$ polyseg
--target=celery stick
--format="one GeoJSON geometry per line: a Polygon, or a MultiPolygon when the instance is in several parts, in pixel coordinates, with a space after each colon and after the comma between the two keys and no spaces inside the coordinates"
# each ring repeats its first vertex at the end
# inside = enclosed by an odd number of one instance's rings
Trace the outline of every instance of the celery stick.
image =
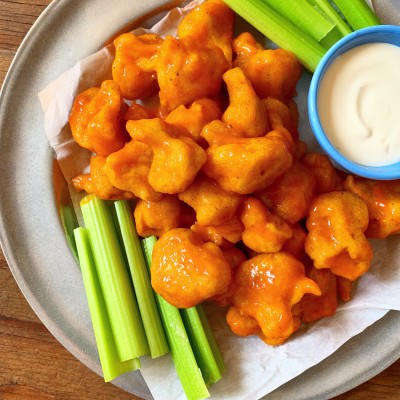
{"type": "Polygon", "coordinates": [[[136,230],[131,209],[127,201],[116,201],[114,204],[124,246],[140,311],[150,350],[151,357],[154,358],[165,354],[169,351],[154,296],[150,281],[141,246],[136,230]]]}
{"type": "Polygon", "coordinates": [[[322,11],[329,18],[334,22],[337,28],[344,37],[353,31],[348,25],[341,17],[334,7],[332,5],[329,0],[308,0],[308,2],[322,11]]]}
{"type": "Polygon", "coordinates": [[[266,4],[272,8],[282,16],[312,37],[315,41],[319,42],[324,38],[335,28],[335,24],[318,11],[306,0],[261,0],[266,4]]]}
{"type": "Polygon", "coordinates": [[[87,299],[93,328],[104,379],[107,383],[122,374],[140,368],[140,361],[136,358],[121,362],[119,359],[110,324],[103,296],[94,263],[93,257],[88,238],[86,229],[79,227],[74,230],[75,239],[87,299]]]}
{"type": "Polygon", "coordinates": [[[370,26],[379,25],[380,23],[379,19],[367,4],[364,0],[334,0],[334,3],[344,16],[351,27],[355,30],[361,29],[370,26]]]}
{"type": "Polygon", "coordinates": [[[201,305],[198,306],[180,310],[182,318],[186,328],[196,359],[206,383],[207,384],[215,383],[222,378],[222,372],[226,369],[221,355],[217,347],[201,305]],[[202,319],[200,316],[200,311],[202,314],[202,319]]]}
{"type": "Polygon", "coordinates": [[[77,247],[74,235],[74,229],[79,226],[75,212],[72,204],[62,205],[62,203],[59,207],[60,216],[62,225],[64,229],[64,231],[68,245],[76,261],[78,261],[77,247]]]}
{"type": "MultiPolygon", "coordinates": [[[[166,302],[162,297],[156,294],[156,299],[167,338],[169,344],[171,356],[184,391],[189,400],[197,400],[209,397],[209,393],[197,363],[184,325],[178,308],[175,307],[166,302]]],[[[142,241],[147,267],[149,268],[151,264],[152,250],[157,240],[154,235],[142,241]]]]}
{"type": "Polygon", "coordinates": [[[225,3],[243,18],[280,47],[294,53],[302,64],[313,73],[321,59],[326,52],[325,48],[300,29],[279,14],[261,0],[225,0],[225,3]]]}
{"type": "Polygon", "coordinates": [[[136,358],[149,352],[148,345],[132,285],[120,246],[110,209],[106,202],[93,195],[88,195],[81,202],[82,215],[87,229],[96,267],[110,322],[120,361],[136,358]]]}

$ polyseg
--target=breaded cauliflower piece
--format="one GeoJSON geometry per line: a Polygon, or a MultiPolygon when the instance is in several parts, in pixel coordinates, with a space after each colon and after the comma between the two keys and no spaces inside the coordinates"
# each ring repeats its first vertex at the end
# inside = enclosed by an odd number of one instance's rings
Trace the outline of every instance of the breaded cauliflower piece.
{"type": "Polygon", "coordinates": [[[171,230],[160,237],[153,250],[151,269],[151,282],[155,291],[171,304],[179,308],[187,308],[192,307],[208,299],[226,292],[229,287],[232,276],[230,264],[225,258],[221,250],[215,243],[204,243],[197,234],[189,229],[180,228],[171,230]]]}
{"type": "Polygon", "coordinates": [[[265,135],[270,130],[268,123],[266,109],[263,103],[255,92],[250,82],[240,68],[233,68],[224,73],[223,78],[227,86],[229,97],[229,104],[222,116],[222,121],[234,128],[242,137],[257,137],[265,135]]]}
{"type": "Polygon", "coordinates": [[[269,185],[277,178],[290,168],[293,160],[292,151],[293,142],[290,134],[284,128],[269,132],[266,136],[254,138],[239,138],[226,134],[219,124],[212,124],[219,129],[210,129],[206,126],[203,130],[202,135],[209,142],[210,146],[206,151],[207,155],[207,160],[202,169],[205,174],[216,181],[224,190],[242,194],[248,194],[265,189],[269,185]]]}
{"type": "Polygon", "coordinates": [[[162,194],[154,190],[150,184],[148,178],[153,157],[153,153],[151,147],[144,143],[135,141],[131,141],[120,150],[109,155],[106,160],[105,172],[110,182],[119,189],[133,193],[137,197],[144,200],[158,201],[162,198],[162,194]]]}
{"type": "Polygon", "coordinates": [[[176,129],[159,118],[132,121],[127,122],[127,129],[133,140],[141,142],[151,146],[153,153],[153,157],[148,177],[148,180],[153,189],[158,192],[168,194],[174,194],[182,192],[191,184],[200,169],[206,161],[206,153],[197,143],[190,138],[185,136],[175,137],[176,133],[176,129]]]}
{"type": "Polygon", "coordinates": [[[227,192],[218,185],[217,182],[203,174],[199,173],[191,185],[178,195],[180,199],[192,207],[195,211],[198,224],[205,226],[212,225],[220,225],[230,220],[235,214],[242,200],[241,195],[231,192],[227,192]]]}
{"type": "Polygon", "coordinates": [[[309,233],[306,240],[305,247],[306,252],[314,262],[315,269],[330,268],[334,274],[354,281],[369,269],[373,255],[371,246],[364,234],[369,222],[368,211],[365,202],[351,192],[343,191],[334,191],[318,195],[312,202],[306,224],[309,233]]]}
{"type": "Polygon", "coordinates": [[[186,36],[181,39],[176,39],[171,36],[167,36],[164,41],[158,54],[156,65],[157,76],[160,89],[159,94],[161,106],[164,113],[169,113],[177,107],[182,105],[188,106],[194,101],[204,97],[212,97],[218,94],[221,87],[222,79],[222,74],[229,68],[229,64],[220,48],[211,44],[209,45],[200,43],[194,38],[190,36],[186,36]]]}
{"type": "Polygon", "coordinates": [[[242,236],[242,240],[247,247],[259,253],[272,253],[280,251],[287,240],[291,238],[293,234],[291,227],[281,218],[279,216],[272,213],[265,207],[261,201],[253,197],[249,196],[245,198],[243,210],[241,214],[241,219],[244,226],[244,230],[242,236]]]}
{"type": "Polygon", "coordinates": [[[236,57],[233,65],[242,68],[244,72],[252,84],[256,92],[260,98],[264,98],[273,97],[284,101],[294,96],[296,92],[296,85],[300,78],[302,71],[302,66],[294,54],[281,48],[277,49],[264,49],[254,38],[250,33],[244,32],[234,39],[232,44],[234,53],[236,57]]]}
{"type": "Polygon", "coordinates": [[[153,34],[136,35],[132,33],[123,33],[114,40],[115,52],[115,56],[112,65],[112,72],[113,80],[118,83],[122,91],[124,98],[131,100],[141,99],[146,98],[157,92],[158,88],[157,75],[155,69],[155,60],[158,51],[163,41],[161,38],[153,34]]]}
{"type": "Polygon", "coordinates": [[[221,1],[217,0],[208,0],[198,6],[182,19],[178,27],[178,38],[189,36],[202,43],[206,43],[219,47],[223,52],[229,64],[232,62],[232,45],[231,45],[233,34],[234,13],[230,8],[221,1]]]}
{"type": "Polygon", "coordinates": [[[349,175],[344,182],[345,189],[353,193],[362,199],[367,204],[369,215],[369,222],[368,227],[365,233],[367,237],[374,238],[385,238],[391,235],[400,233],[400,180],[382,181],[377,181],[353,176],[349,175]]]}
{"type": "Polygon", "coordinates": [[[265,204],[275,213],[291,225],[295,224],[308,215],[309,208],[311,201],[315,195],[315,190],[316,182],[312,170],[307,167],[298,161],[294,160],[290,168],[263,191],[259,195],[265,204]]]}
{"type": "Polygon", "coordinates": [[[125,129],[125,123],[123,116],[126,109],[119,86],[112,80],[103,81],[100,88],[94,87],[88,89],[79,94],[75,99],[69,117],[69,123],[72,135],[79,145],[101,156],[106,156],[122,148],[129,137],[125,129]]]}
{"type": "Polygon", "coordinates": [[[234,292],[230,299],[232,304],[227,315],[227,321],[233,332],[241,336],[256,334],[260,336],[267,344],[276,345],[280,344],[287,340],[291,334],[299,328],[300,322],[299,314],[294,315],[293,308],[301,300],[305,294],[309,293],[320,296],[321,291],[314,281],[306,277],[304,265],[288,252],[279,252],[278,253],[262,254],[254,257],[242,263],[236,270],[234,276],[234,292]]]}
{"type": "Polygon", "coordinates": [[[72,179],[72,184],[76,192],[84,191],[89,194],[94,194],[98,197],[105,200],[110,200],[123,199],[128,200],[133,198],[134,196],[131,192],[127,192],[119,189],[112,185],[105,171],[106,157],[98,156],[91,156],[90,163],[90,173],[78,175],[72,179]]]}

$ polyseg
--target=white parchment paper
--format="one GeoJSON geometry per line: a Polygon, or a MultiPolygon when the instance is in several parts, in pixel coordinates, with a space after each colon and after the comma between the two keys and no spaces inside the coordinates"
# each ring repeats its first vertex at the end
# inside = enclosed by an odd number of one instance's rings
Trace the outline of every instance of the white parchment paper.
{"type": "MultiPolygon", "coordinates": [[[[375,254],[370,271],[358,280],[354,293],[354,298],[349,302],[340,306],[334,316],[309,325],[295,334],[283,345],[276,347],[268,346],[256,337],[240,338],[232,334],[225,321],[225,310],[210,304],[205,305],[209,319],[227,366],[227,370],[222,380],[210,388],[212,398],[219,399],[255,400],[262,397],[278,387],[326,358],[348,340],[381,318],[390,310],[400,310],[400,235],[385,240],[372,242],[375,254]]],[[[68,182],[76,175],[87,170],[90,156],[88,151],[79,147],[72,138],[68,125],[68,116],[74,99],[77,94],[88,87],[100,85],[101,81],[111,78],[111,65],[114,54],[112,45],[84,59],[39,93],[39,98],[45,113],[45,132],[68,182]]],[[[179,400],[185,398],[170,357],[166,356],[154,360],[143,359],[142,374],[155,400],[179,400]]],[[[301,117],[299,130],[302,137],[312,149],[318,148],[308,124],[306,99],[310,78],[309,74],[304,74],[299,84],[297,101],[301,117]]],[[[156,33],[163,37],[169,34],[175,35],[177,25],[181,17],[204,0],[197,0],[182,9],[175,9],[152,28],[152,32],[156,33]]],[[[400,24],[400,5],[397,0],[372,1],[372,5],[383,23],[400,24]]],[[[142,29],[135,33],[143,33],[142,29]]]]}

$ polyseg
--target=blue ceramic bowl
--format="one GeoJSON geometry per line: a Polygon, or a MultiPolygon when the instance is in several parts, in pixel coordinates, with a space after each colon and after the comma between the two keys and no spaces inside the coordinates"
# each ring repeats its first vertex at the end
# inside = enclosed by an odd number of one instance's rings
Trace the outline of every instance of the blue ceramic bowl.
{"type": "Polygon", "coordinates": [[[400,162],[383,166],[365,166],[354,162],[343,156],[331,143],[325,133],[320,121],[318,113],[318,95],[320,83],[326,70],[337,57],[343,53],[357,46],[369,43],[388,43],[400,46],[400,26],[388,25],[380,25],[362,29],[354,32],[346,36],[329,49],[319,64],[312,78],[308,98],[308,111],[311,128],[319,144],[326,153],[338,167],[350,173],[373,179],[387,180],[400,178],[400,162]]]}

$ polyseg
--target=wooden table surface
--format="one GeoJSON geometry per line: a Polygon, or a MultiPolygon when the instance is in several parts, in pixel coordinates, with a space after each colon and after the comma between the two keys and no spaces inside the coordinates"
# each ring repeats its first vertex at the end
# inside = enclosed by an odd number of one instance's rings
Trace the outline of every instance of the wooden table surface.
{"type": "MultiPolygon", "coordinates": [[[[0,249],[0,400],[46,400],[50,399],[75,400],[99,400],[103,399],[124,400],[133,400],[138,398],[123,391],[111,384],[104,383],[102,379],[74,358],[48,331],[34,313],[23,296],[12,276],[4,256],[0,249]]],[[[16,51],[27,31],[51,0],[0,0],[0,84],[2,84],[6,73],[16,51]]],[[[340,400],[371,399],[400,399],[400,359],[398,361],[374,378],[358,387],[336,398],[340,400]]]]}

